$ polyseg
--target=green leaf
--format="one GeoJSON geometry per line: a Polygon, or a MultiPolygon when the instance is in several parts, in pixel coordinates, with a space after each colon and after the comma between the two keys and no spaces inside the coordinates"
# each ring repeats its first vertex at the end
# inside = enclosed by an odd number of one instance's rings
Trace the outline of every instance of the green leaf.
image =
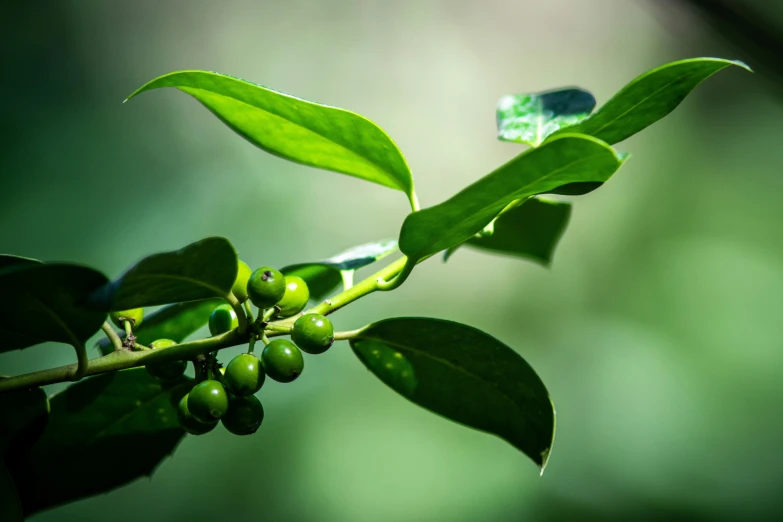
{"type": "Polygon", "coordinates": [[[49,423],[39,442],[13,462],[8,463],[17,485],[26,515],[89,496],[104,493],[141,477],[149,476],[165,457],[171,454],[184,435],[177,419],[176,406],[181,397],[191,389],[192,382],[185,378],[172,385],[164,385],[149,375],[143,367],[84,379],[52,397],[49,423]]]}
{"type": "Polygon", "coordinates": [[[166,87],[174,87],[194,97],[233,130],[253,144],[270,153],[295,162],[346,174],[402,191],[413,199],[413,183],[410,171],[402,154],[390,137],[377,125],[364,117],[347,110],[311,102],[272,90],[234,77],[206,71],[178,71],[162,76],[149,82],[130,95],[129,99],[145,91],[166,87]]]}
{"type": "Polygon", "coordinates": [[[622,160],[611,147],[597,139],[580,135],[563,135],[548,140],[540,146],[526,151],[441,204],[408,215],[402,226],[399,243],[403,253],[415,262],[467,240],[480,231],[488,224],[510,203],[533,195],[550,192],[564,185],[580,182],[604,182],[621,166],[622,160]]]}
{"type": "Polygon", "coordinates": [[[2,460],[0,460],[0,519],[4,522],[22,522],[24,519],[21,502],[18,495],[14,481],[2,460]]]}
{"type": "Polygon", "coordinates": [[[0,254],[0,271],[3,271],[5,269],[26,266],[30,264],[38,264],[42,262],[31,258],[16,256],[12,255],[0,254]]]}
{"type": "Polygon", "coordinates": [[[390,387],[414,403],[456,422],[500,436],[524,453],[544,470],[553,441],[555,426],[555,412],[544,384],[524,359],[510,348],[491,336],[474,328],[454,322],[428,318],[393,318],[367,326],[351,343],[354,352],[370,371],[390,387]]]}
{"type": "Polygon", "coordinates": [[[488,251],[520,257],[537,262],[545,266],[550,265],[555,248],[567,225],[571,212],[571,203],[562,202],[534,197],[500,215],[494,222],[491,234],[480,234],[459,245],[449,248],[444,255],[444,261],[448,259],[459,246],[465,245],[488,251]]]}
{"type": "MultiPolygon", "coordinates": [[[[216,307],[226,302],[221,298],[206,299],[175,304],[165,307],[145,317],[141,325],[133,330],[137,344],[147,345],[159,339],[170,339],[178,343],[183,341],[197,330],[207,324],[210,314],[216,307]]],[[[113,346],[106,337],[98,341],[99,348],[104,355],[113,351],[113,346]]],[[[121,339],[125,337],[125,332],[117,332],[121,339]]]]}
{"type": "Polygon", "coordinates": [[[230,291],[237,275],[237,256],[233,247],[225,238],[211,237],[191,244],[179,250],[151,255],[141,260],[118,279],[106,285],[91,296],[91,305],[106,311],[129,309],[226,296],[230,291]]]}
{"type": "Polygon", "coordinates": [[[497,109],[497,118],[498,136],[499,140],[523,143],[535,147],[539,146],[548,136],[558,130],[578,123],[590,114],[595,107],[596,101],[592,94],[577,87],[531,94],[509,95],[500,99],[497,109]]]}
{"type": "Polygon", "coordinates": [[[16,390],[0,393],[0,434],[0,460],[6,453],[18,451],[22,448],[32,445],[40,436],[47,424],[49,412],[49,403],[47,395],[41,388],[33,388],[16,390]]]}
{"type": "Polygon", "coordinates": [[[639,132],[664,117],[676,108],[697,85],[722,69],[733,65],[751,71],[743,62],[713,58],[695,58],[670,63],[652,70],[638,77],[628,84],[594,114],[580,123],[560,132],[587,134],[611,144],[618,143],[639,132]]]}
{"type": "Polygon", "coordinates": [[[94,269],[78,265],[64,264],[23,263],[0,271],[0,295],[4,296],[0,302],[0,353],[23,348],[48,341],[60,342],[80,346],[101,327],[106,317],[105,313],[85,308],[84,302],[92,292],[106,284],[108,280],[104,275],[94,269]]]}
{"type": "Polygon", "coordinates": [[[352,279],[353,272],[386,257],[397,250],[397,240],[383,240],[353,247],[327,259],[313,262],[290,265],[281,270],[282,274],[299,276],[306,281],[312,299],[321,300],[327,296],[345,280],[344,278],[352,279]]]}

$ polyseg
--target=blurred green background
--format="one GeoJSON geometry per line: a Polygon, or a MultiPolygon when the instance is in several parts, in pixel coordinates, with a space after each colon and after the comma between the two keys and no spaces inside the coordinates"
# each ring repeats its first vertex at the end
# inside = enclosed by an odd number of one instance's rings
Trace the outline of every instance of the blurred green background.
{"type": "MultiPolygon", "coordinates": [[[[268,416],[257,435],[240,439],[221,429],[205,437],[188,437],[149,480],[35,516],[34,521],[340,521],[779,520],[783,517],[783,418],[781,414],[783,351],[783,204],[781,87],[762,65],[756,76],[730,69],[705,83],[673,115],[618,147],[634,156],[603,189],[575,200],[574,214],[551,269],[463,248],[446,265],[434,258],[420,266],[397,292],[368,297],[334,316],[336,327],[344,331],[393,314],[450,318],[481,328],[517,349],[540,373],[558,407],[557,437],[548,468],[541,479],[532,463],[502,440],[445,421],[401,399],[367,372],[343,342],[323,356],[308,358],[304,377],[289,385],[268,382],[260,394],[268,416]]],[[[287,163],[245,143],[188,96],[173,90],[149,93],[124,105],[121,100],[145,81],[169,71],[192,68],[224,72],[309,99],[352,109],[375,120],[397,141],[412,167],[423,206],[435,204],[520,152],[520,146],[495,141],[494,104],[504,94],[576,85],[592,90],[601,103],[637,74],[668,61],[705,54],[754,61],[746,46],[729,44],[698,14],[675,1],[583,0],[385,1],[376,0],[28,2],[10,0],[0,14],[2,139],[0,143],[0,251],[38,258],[88,263],[115,277],[138,258],[212,235],[228,236],[251,267],[319,259],[361,242],[396,237],[407,207],[403,195],[348,177],[287,163]]],[[[72,362],[71,348],[46,345],[0,357],[0,374],[14,374],[72,362]]],[[[753,2],[770,9],[769,19],[783,19],[774,2],[753,2]]]]}

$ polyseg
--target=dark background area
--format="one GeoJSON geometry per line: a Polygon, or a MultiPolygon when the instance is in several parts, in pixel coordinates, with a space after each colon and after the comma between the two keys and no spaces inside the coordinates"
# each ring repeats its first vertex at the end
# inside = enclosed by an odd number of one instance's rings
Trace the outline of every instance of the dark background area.
{"type": "MultiPolygon", "coordinates": [[[[779,520],[783,517],[782,380],[783,298],[783,184],[781,35],[783,4],[770,1],[687,0],[413,1],[75,1],[37,2],[5,1],[0,18],[0,133],[0,251],[43,259],[88,263],[114,277],[140,257],[212,235],[227,236],[251,266],[287,264],[326,257],[354,244],[396,236],[407,210],[403,198],[379,186],[285,162],[260,151],[234,135],[192,99],[173,90],[149,93],[123,105],[124,97],[152,77],[178,69],[211,69],[366,115],[390,132],[412,166],[423,206],[436,204],[521,151],[518,146],[495,141],[494,104],[504,94],[576,85],[593,91],[601,104],[634,76],[668,61],[701,55],[743,59],[757,70],[755,75],[731,69],[704,83],[673,115],[619,146],[634,156],[603,189],[576,200],[571,222],[550,269],[463,248],[445,265],[435,258],[420,266],[399,291],[369,297],[334,316],[337,329],[347,330],[390,315],[421,315],[453,319],[484,329],[518,350],[542,376],[558,408],[557,436],[548,468],[540,479],[534,465],[502,440],[458,426],[407,403],[381,384],[341,344],[308,365],[306,373],[294,384],[267,383],[260,395],[268,415],[255,437],[233,437],[221,428],[206,437],[188,437],[151,479],[34,517],[38,521],[234,520],[337,521],[779,520]]],[[[0,357],[0,374],[15,374],[72,362],[71,348],[47,345],[0,357]]]]}

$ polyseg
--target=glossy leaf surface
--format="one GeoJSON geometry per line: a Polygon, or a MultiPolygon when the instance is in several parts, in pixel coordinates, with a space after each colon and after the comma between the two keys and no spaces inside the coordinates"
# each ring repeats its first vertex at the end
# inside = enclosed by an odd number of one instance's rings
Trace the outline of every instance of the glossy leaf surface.
{"type": "Polygon", "coordinates": [[[49,411],[49,404],[47,395],[40,387],[14,390],[0,393],[0,443],[0,461],[7,452],[15,452],[34,443],[39,438],[47,423],[49,411]]]}
{"type": "Polygon", "coordinates": [[[84,308],[84,302],[92,292],[106,284],[108,279],[98,271],[84,266],[59,263],[47,264],[30,262],[4,269],[0,274],[0,353],[23,348],[48,341],[60,342],[74,345],[82,343],[99,330],[106,317],[105,313],[84,308]]]}
{"type": "Polygon", "coordinates": [[[138,478],[150,475],[163,459],[172,453],[184,433],[177,420],[176,405],[193,384],[185,378],[172,385],[164,385],[149,375],[143,367],[88,378],[51,397],[50,422],[38,443],[9,466],[16,481],[26,515],[88,496],[107,492],[138,478]]]}
{"type": "Polygon", "coordinates": [[[218,297],[223,297],[229,293],[237,275],[237,256],[233,247],[225,238],[211,237],[191,244],[179,250],[151,255],[141,260],[118,279],[108,284],[92,295],[91,304],[96,307],[107,311],[122,310],[218,297]]]}
{"type": "Polygon", "coordinates": [[[391,388],[418,405],[459,423],[500,436],[520,450],[542,468],[546,465],[555,431],[555,412],[546,388],[535,372],[522,357],[500,341],[477,329],[454,322],[428,318],[393,318],[371,325],[350,343],[355,353],[368,369],[391,388]]]}
{"type": "Polygon", "coordinates": [[[497,115],[498,138],[501,140],[522,143],[533,146],[538,146],[551,134],[558,130],[578,123],[590,114],[595,107],[596,101],[592,94],[582,89],[572,88],[531,94],[509,95],[504,97],[498,102],[497,115]]]}
{"type": "Polygon", "coordinates": [[[391,254],[397,250],[397,242],[393,240],[385,240],[365,244],[350,248],[336,255],[324,260],[287,266],[280,271],[286,275],[295,275],[301,277],[307,282],[310,293],[312,299],[319,300],[324,298],[337,288],[343,280],[343,272],[352,272],[375,262],[391,254]]]}
{"type": "Polygon", "coordinates": [[[350,175],[402,191],[410,196],[413,192],[413,183],[410,171],[402,154],[390,137],[377,125],[364,117],[347,110],[311,102],[272,90],[234,77],[206,71],[179,71],[162,76],[147,83],[132,94],[129,99],[144,91],[166,87],[174,87],[194,97],[234,131],[263,150],[292,161],[350,175]]]}
{"type": "MultiPolygon", "coordinates": [[[[169,339],[179,343],[183,341],[200,328],[207,324],[211,312],[218,306],[227,302],[221,298],[207,299],[174,304],[165,307],[145,317],[141,325],[133,330],[138,343],[146,346],[158,339],[169,339]]],[[[113,348],[108,338],[103,338],[97,344],[104,355],[111,352],[113,348]]],[[[124,332],[118,332],[119,337],[124,338],[124,332]]]]}
{"type": "Polygon", "coordinates": [[[534,197],[500,215],[494,222],[491,234],[480,234],[461,244],[447,250],[444,255],[444,260],[448,259],[456,249],[464,245],[496,253],[506,254],[530,260],[547,266],[551,263],[555,248],[567,225],[571,214],[571,203],[562,202],[534,197]]]}
{"type": "Polygon", "coordinates": [[[750,70],[743,62],[713,58],[695,58],[670,63],[652,70],[638,77],[627,85],[590,117],[578,124],[570,127],[561,132],[586,134],[602,140],[611,145],[626,139],[666,116],[678,106],[691,91],[703,81],[721,70],[733,65],[750,70]]]}
{"type": "Polygon", "coordinates": [[[493,172],[474,183],[443,203],[408,215],[402,226],[399,243],[402,252],[417,262],[431,255],[468,240],[488,224],[511,202],[534,195],[549,192],[568,184],[588,182],[605,182],[621,166],[622,160],[611,147],[596,139],[580,135],[565,135],[548,140],[538,148],[527,150],[493,172]]]}

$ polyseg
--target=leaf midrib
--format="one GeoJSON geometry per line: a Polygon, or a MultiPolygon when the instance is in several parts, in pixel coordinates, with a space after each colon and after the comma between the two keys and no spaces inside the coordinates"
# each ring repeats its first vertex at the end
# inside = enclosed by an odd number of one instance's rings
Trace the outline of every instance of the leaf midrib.
{"type": "MultiPolygon", "coordinates": [[[[546,180],[555,175],[563,170],[570,168],[582,162],[590,160],[599,154],[591,154],[593,155],[578,159],[570,163],[556,169],[543,176],[538,178],[519,188],[514,191],[514,194],[527,189],[534,184],[546,180]]],[[[471,219],[472,215],[463,218],[453,226],[448,229],[446,233],[451,233],[454,229],[458,228],[471,219]]],[[[480,212],[488,209],[491,205],[483,206],[480,212]]],[[[512,198],[515,199],[520,199],[520,196],[512,198]]],[[[542,149],[534,149],[538,151],[542,149]]],[[[433,244],[433,242],[428,244],[433,244]]]]}
{"type": "MultiPolygon", "coordinates": [[[[206,89],[193,87],[175,87],[188,93],[186,89],[196,91],[200,91],[209,93],[213,95],[228,99],[260,111],[287,122],[321,138],[347,152],[373,168],[390,177],[394,182],[397,189],[407,193],[407,189],[399,184],[397,177],[394,173],[388,171],[380,165],[360,153],[349,148],[310,128],[304,126],[276,113],[257,106],[237,98],[206,89]]],[[[335,107],[329,107],[334,110],[339,111],[341,110],[335,107]]],[[[297,100],[303,102],[305,100],[297,100]]],[[[344,112],[351,114],[347,111],[344,112]]]]}

